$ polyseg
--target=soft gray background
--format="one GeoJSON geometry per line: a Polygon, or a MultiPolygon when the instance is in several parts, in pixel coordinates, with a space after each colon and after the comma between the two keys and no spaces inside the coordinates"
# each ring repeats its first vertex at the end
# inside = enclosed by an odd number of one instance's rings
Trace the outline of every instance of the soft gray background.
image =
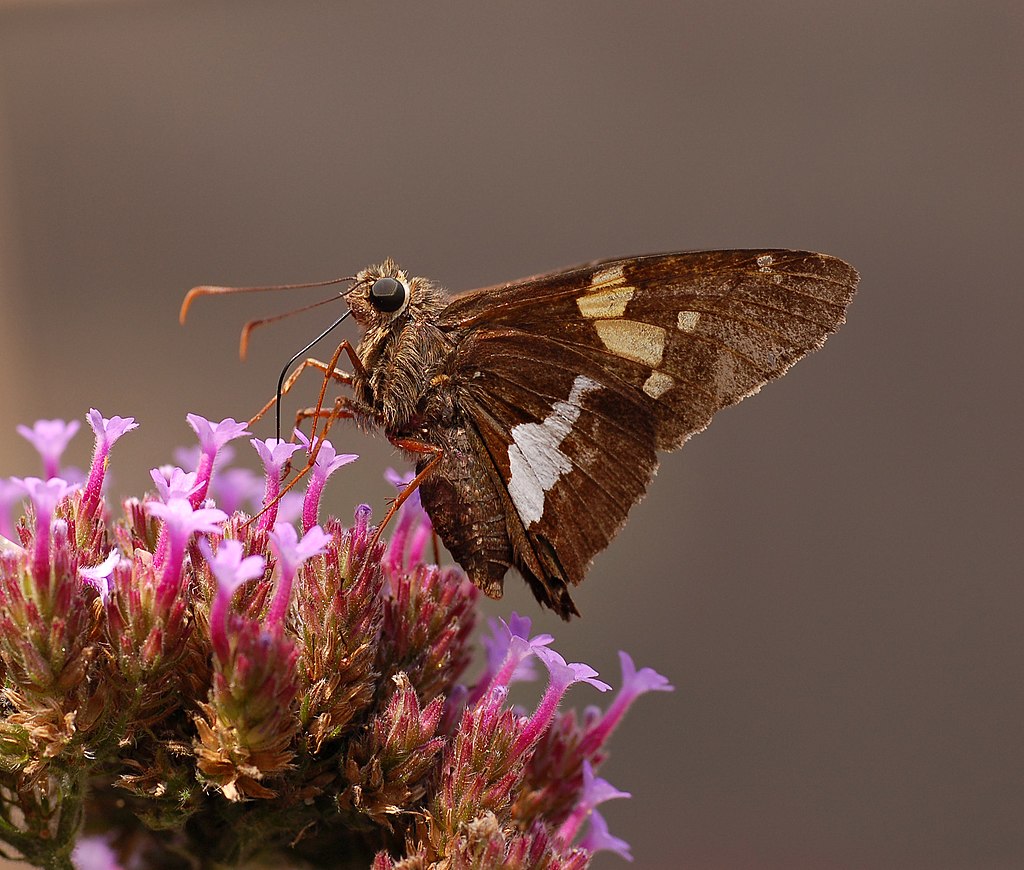
{"type": "MultiPolygon", "coordinates": [[[[249,364],[235,359],[237,328],[245,320],[319,295],[204,301],[183,330],[175,319],[183,291],[196,282],[285,282],[344,275],[387,255],[461,290],[593,258],[687,247],[800,246],[840,255],[861,269],[862,287],[846,326],[825,348],[674,455],[576,597],[585,618],[568,626],[539,611],[518,581],[489,613],[526,612],[557,635],[559,649],[617,681],[617,648],[670,676],[677,693],[644,698],[616,738],[604,775],[635,797],[605,806],[612,830],[632,842],[638,868],[1014,868],[1024,866],[1022,639],[1021,281],[1024,14],[1019,3],[466,3],[19,3],[0,6],[0,474],[34,472],[37,460],[12,427],[39,417],[81,417],[89,406],[138,417],[143,427],[116,446],[113,469],[122,492],[145,485],[146,471],[190,439],[185,412],[245,418],[270,395],[280,365],[329,315],[301,318],[257,335],[249,364]]],[[[365,455],[329,487],[339,511],[367,498],[380,508],[388,491],[378,476],[393,459],[386,444],[339,432],[336,441],[365,455]]],[[[85,463],[89,440],[80,434],[74,458],[85,463]]]]}

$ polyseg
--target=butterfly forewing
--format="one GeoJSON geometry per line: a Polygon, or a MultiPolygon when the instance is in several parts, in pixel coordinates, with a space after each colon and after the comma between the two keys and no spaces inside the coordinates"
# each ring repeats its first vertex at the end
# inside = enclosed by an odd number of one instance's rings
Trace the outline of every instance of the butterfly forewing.
{"type": "Polygon", "coordinates": [[[454,301],[445,312],[445,319],[464,328],[505,326],[529,335],[545,337],[591,354],[599,366],[625,380],[646,396],[657,423],[658,449],[677,448],[689,435],[704,428],[716,411],[756,391],[767,381],[784,373],[797,359],[820,345],[842,322],[857,281],[856,271],[840,260],[822,254],[778,250],[679,253],[605,261],[473,293],[454,301]]]}

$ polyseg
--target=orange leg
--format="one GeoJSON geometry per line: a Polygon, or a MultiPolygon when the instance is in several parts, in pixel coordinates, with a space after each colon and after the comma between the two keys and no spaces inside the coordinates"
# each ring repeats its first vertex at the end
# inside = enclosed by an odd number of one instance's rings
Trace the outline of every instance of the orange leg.
{"type": "MultiPolygon", "coordinates": [[[[347,373],[334,369],[329,371],[328,364],[314,358],[308,358],[301,363],[291,375],[287,378],[282,387],[282,396],[287,394],[307,368],[313,368],[322,372],[325,378],[347,385],[352,384],[352,376],[347,373]]],[[[267,412],[273,408],[277,400],[276,395],[264,405],[248,422],[249,427],[253,425],[265,416],[267,412]]]]}
{"type": "MultiPolygon", "coordinates": [[[[438,446],[409,439],[399,439],[391,442],[396,446],[404,450],[414,453],[433,456],[426,465],[403,489],[391,503],[383,519],[377,527],[367,549],[367,553],[372,553],[380,538],[385,528],[400,508],[432,471],[443,455],[444,451],[438,446]]],[[[435,555],[437,549],[435,537],[435,555]]]]}

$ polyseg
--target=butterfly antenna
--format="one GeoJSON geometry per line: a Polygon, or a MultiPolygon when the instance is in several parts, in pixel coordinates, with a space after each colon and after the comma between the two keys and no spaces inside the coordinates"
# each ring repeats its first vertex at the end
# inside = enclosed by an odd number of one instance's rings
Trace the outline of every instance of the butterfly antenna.
{"type": "Polygon", "coordinates": [[[353,276],[347,276],[323,281],[292,284],[240,287],[230,287],[207,285],[196,286],[189,290],[184,299],[179,314],[179,320],[182,325],[186,322],[187,314],[194,300],[200,296],[287,290],[323,287],[355,280],[353,276]]]}
{"type": "Polygon", "coordinates": [[[329,334],[343,322],[351,313],[351,309],[349,309],[320,334],[294,355],[285,365],[280,375],[277,387],[275,406],[276,432],[276,437],[280,442],[281,436],[281,403],[285,378],[292,365],[315,345],[329,334]]]}
{"type": "Polygon", "coordinates": [[[241,333],[239,347],[239,355],[242,360],[246,359],[250,335],[256,328],[285,319],[294,315],[299,314],[338,300],[338,296],[334,295],[327,298],[308,305],[266,318],[252,320],[244,324],[241,333]]]}

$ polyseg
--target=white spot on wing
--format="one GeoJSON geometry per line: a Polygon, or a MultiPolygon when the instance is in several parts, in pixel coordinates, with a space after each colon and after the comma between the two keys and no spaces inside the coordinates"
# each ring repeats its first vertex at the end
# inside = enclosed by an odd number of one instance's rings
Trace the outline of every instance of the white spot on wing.
{"type": "Polygon", "coordinates": [[[757,264],[760,272],[772,272],[772,266],[774,261],[772,255],[767,254],[757,257],[757,264]]]}
{"type": "Polygon", "coordinates": [[[624,320],[597,320],[594,324],[601,341],[610,352],[624,358],[656,367],[661,363],[665,346],[666,332],[662,327],[638,321],[624,320]]]}
{"type": "Polygon", "coordinates": [[[603,269],[594,273],[591,280],[591,286],[597,287],[602,285],[613,284],[622,282],[624,274],[624,266],[621,264],[616,266],[603,269]]]}
{"type": "Polygon", "coordinates": [[[599,388],[600,384],[585,376],[576,376],[568,400],[555,402],[550,414],[538,423],[525,423],[514,426],[511,431],[513,443],[509,445],[510,477],[508,491],[521,518],[527,528],[540,520],[543,514],[546,494],[562,476],[571,470],[573,464],[560,449],[561,444],[570,432],[582,412],[582,399],[587,392],[599,388]]]}
{"type": "Polygon", "coordinates": [[[619,286],[588,293],[577,298],[577,305],[582,315],[588,319],[621,317],[624,313],[627,305],[634,295],[634,288],[629,286],[619,286]]]}
{"type": "Polygon", "coordinates": [[[679,329],[685,332],[692,332],[695,330],[700,318],[700,312],[685,310],[679,312],[677,321],[679,329]]]}
{"type": "Polygon", "coordinates": [[[643,391],[653,398],[657,399],[671,388],[676,383],[671,376],[659,371],[653,371],[643,385],[643,391]]]}

